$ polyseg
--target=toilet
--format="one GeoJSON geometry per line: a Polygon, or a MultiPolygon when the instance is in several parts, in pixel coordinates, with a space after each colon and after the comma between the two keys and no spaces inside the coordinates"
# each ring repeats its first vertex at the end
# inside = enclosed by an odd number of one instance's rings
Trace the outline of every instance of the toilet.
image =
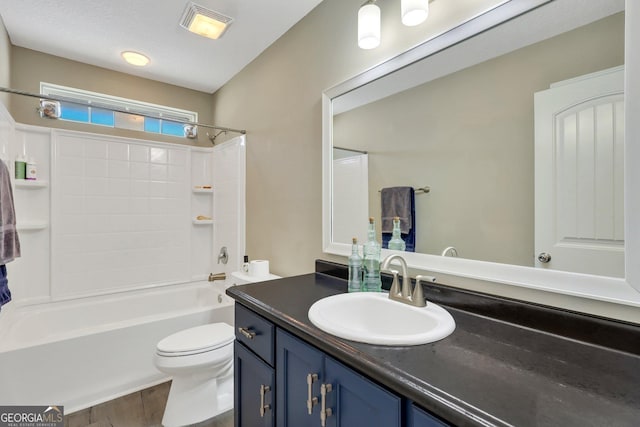
{"type": "Polygon", "coordinates": [[[225,323],[213,323],[190,328],[170,335],[158,342],[155,357],[155,364],[158,370],[171,376],[172,382],[162,422],[165,427],[183,426],[200,422],[233,409],[233,352],[234,330],[232,326],[225,323]]]}
{"type": "MultiPolygon", "coordinates": [[[[164,427],[184,426],[201,422],[233,409],[233,356],[234,328],[229,324],[221,322],[202,325],[177,332],[159,341],[156,347],[155,364],[158,370],[172,377],[172,382],[162,421],[164,427]]],[[[232,272],[231,285],[242,285],[280,278],[275,275],[251,276],[242,272],[232,272]]]]}

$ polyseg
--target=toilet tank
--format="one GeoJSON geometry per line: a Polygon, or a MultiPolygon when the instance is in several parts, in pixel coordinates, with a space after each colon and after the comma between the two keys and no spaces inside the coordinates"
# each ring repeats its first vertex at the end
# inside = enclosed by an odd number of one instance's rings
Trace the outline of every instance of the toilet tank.
{"type": "Polygon", "coordinates": [[[230,284],[231,286],[248,284],[277,279],[282,277],[272,274],[261,276],[251,276],[244,272],[241,271],[231,272],[231,279],[230,284]]]}

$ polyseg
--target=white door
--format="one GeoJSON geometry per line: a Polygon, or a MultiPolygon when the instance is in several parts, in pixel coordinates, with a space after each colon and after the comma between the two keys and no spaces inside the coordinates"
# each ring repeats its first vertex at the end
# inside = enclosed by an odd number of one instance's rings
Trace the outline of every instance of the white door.
{"type": "Polygon", "coordinates": [[[624,68],[618,67],[554,84],[549,89],[535,94],[535,261],[536,267],[624,278],[623,177],[624,134],[624,68]]]}

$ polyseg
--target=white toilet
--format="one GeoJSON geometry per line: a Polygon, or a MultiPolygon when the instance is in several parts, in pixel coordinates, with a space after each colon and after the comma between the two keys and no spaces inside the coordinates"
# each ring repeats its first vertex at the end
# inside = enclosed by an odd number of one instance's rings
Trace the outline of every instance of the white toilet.
{"type": "Polygon", "coordinates": [[[165,427],[183,426],[200,422],[232,409],[233,405],[233,352],[234,328],[226,323],[213,323],[187,329],[173,334],[161,340],[157,345],[155,360],[157,369],[171,376],[172,382],[162,422],[165,427]]]}
{"type": "MultiPolygon", "coordinates": [[[[180,331],[164,338],[156,346],[155,364],[158,370],[171,376],[172,382],[162,422],[164,427],[176,427],[198,423],[233,409],[233,355],[234,327],[223,322],[203,325],[180,331]]],[[[239,285],[281,278],[272,274],[266,274],[262,276],[251,276],[242,272],[233,272],[231,275],[232,285],[239,285]]]]}

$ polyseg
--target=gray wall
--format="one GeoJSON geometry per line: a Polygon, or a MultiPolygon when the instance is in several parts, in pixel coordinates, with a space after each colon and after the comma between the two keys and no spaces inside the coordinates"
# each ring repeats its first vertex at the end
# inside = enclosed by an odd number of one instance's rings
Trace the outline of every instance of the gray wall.
{"type": "Polygon", "coordinates": [[[322,253],[321,92],[442,31],[452,25],[485,9],[496,1],[433,2],[428,25],[409,28],[401,25],[398,5],[393,2],[379,2],[382,15],[382,43],[377,49],[366,51],[357,47],[357,12],[363,1],[357,0],[325,0],[241,72],[214,94],[214,121],[248,130],[247,155],[247,251],[250,258],[269,258],[275,274],[290,275],[313,271],[315,258],[342,260],[322,253]]]}
{"type": "MultiPolygon", "coordinates": [[[[40,93],[40,81],[126,98],[198,112],[200,122],[207,123],[211,117],[211,95],[206,93],[171,85],[110,70],[19,47],[13,46],[11,58],[11,88],[34,93],[40,93]]],[[[34,109],[38,106],[37,99],[11,95],[10,112],[16,121],[22,123],[43,126],[109,134],[151,140],[194,145],[194,140],[85,124],[41,118],[34,109]]],[[[197,145],[211,146],[205,135],[208,130],[199,128],[197,145]]]]}
{"type": "Polygon", "coordinates": [[[456,246],[461,257],[485,261],[534,266],[534,132],[533,93],[549,88],[551,83],[624,64],[624,14],[620,13],[589,25],[444,77],[379,101],[334,117],[334,142],[337,146],[367,151],[369,155],[369,214],[380,219],[379,188],[407,185],[417,187],[428,185],[432,188],[429,195],[416,195],[417,252],[439,255],[447,246],[456,246]]]}

